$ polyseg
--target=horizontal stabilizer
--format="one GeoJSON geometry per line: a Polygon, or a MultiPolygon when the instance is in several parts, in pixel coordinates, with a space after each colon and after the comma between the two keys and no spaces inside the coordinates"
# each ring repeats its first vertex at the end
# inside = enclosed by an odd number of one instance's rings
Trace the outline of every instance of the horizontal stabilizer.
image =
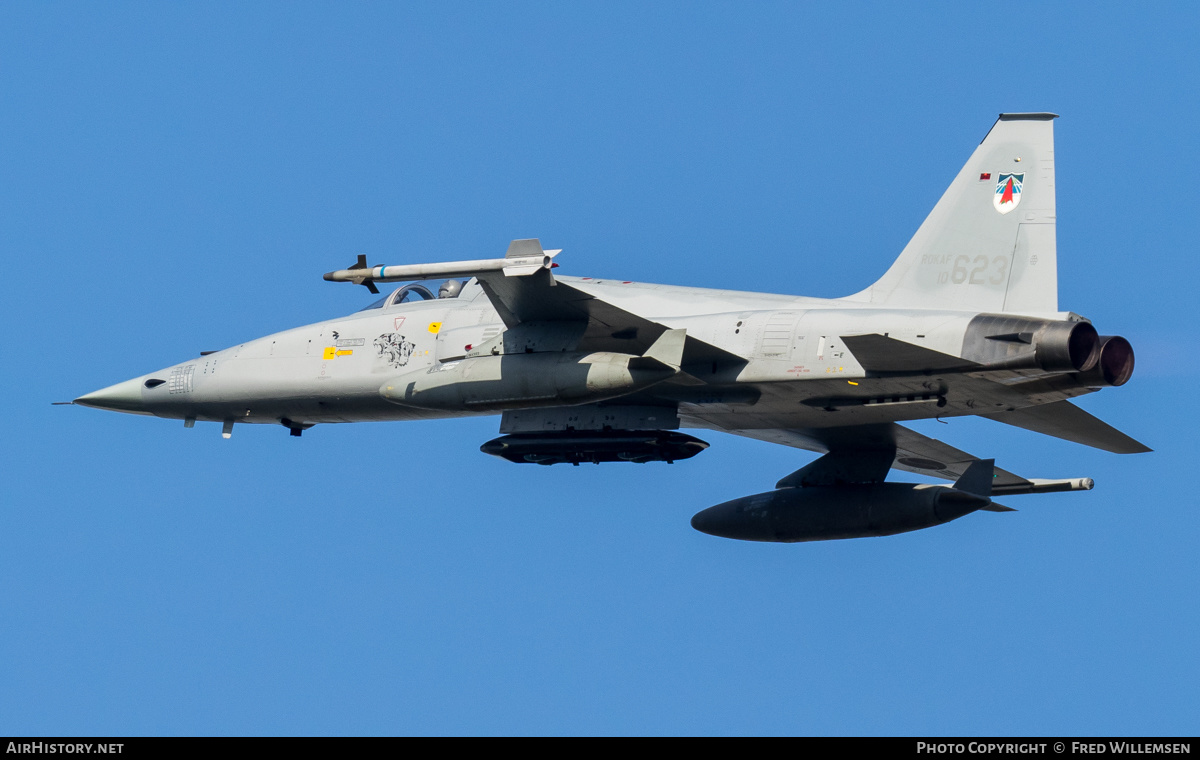
{"type": "Polygon", "coordinates": [[[873,372],[904,373],[938,372],[954,370],[961,371],[980,366],[974,362],[878,334],[865,334],[840,337],[866,371],[873,372]]]}
{"type": "Polygon", "coordinates": [[[986,418],[1032,431],[1112,452],[1122,454],[1151,452],[1150,448],[1067,401],[1060,401],[1048,404],[982,416],[986,418]]]}

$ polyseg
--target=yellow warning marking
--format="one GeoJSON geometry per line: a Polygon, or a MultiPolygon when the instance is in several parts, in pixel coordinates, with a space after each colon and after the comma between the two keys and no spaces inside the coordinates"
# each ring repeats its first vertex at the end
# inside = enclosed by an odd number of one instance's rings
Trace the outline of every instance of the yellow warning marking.
{"type": "Polygon", "coordinates": [[[338,349],[332,346],[330,347],[326,347],[323,352],[323,360],[332,360],[339,356],[345,356],[354,354],[352,349],[338,349]]]}
{"type": "Polygon", "coordinates": [[[857,386],[858,384],[857,382],[853,381],[847,381],[849,385],[857,386]]]}
{"type": "Polygon", "coordinates": [[[442,323],[440,322],[431,322],[428,327],[428,331],[433,334],[437,334],[440,330],[442,323]]]}

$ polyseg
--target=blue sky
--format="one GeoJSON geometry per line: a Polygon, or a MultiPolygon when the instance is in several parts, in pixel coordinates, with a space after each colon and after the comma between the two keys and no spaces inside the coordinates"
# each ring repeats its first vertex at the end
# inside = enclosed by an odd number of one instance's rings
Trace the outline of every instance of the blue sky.
{"type": "Polygon", "coordinates": [[[1,380],[8,403],[0,451],[6,477],[0,524],[0,734],[1196,734],[1200,684],[1195,445],[1197,170],[1200,12],[1191,4],[1015,4],[613,3],[4,4],[0,11],[0,242],[6,267],[0,309],[10,336],[1,380]],[[1131,340],[1139,361],[1133,381],[1080,403],[1157,451],[1125,458],[976,419],[914,426],[1028,477],[1094,476],[1094,492],[1009,498],[1017,514],[983,514],[901,537],[783,546],[724,541],[691,530],[691,514],[729,498],[765,490],[812,455],[714,433],[700,457],[673,465],[524,468],[479,453],[499,419],[317,427],[297,441],[280,428],[247,426],[226,442],[217,428],[49,405],[197,354],[362,307],[366,292],[320,280],[361,253],[388,264],[487,257],[527,235],[558,249],[563,273],[821,296],[855,293],[885,270],[1001,111],[1056,111],[1060,304],[1131,340]]]}

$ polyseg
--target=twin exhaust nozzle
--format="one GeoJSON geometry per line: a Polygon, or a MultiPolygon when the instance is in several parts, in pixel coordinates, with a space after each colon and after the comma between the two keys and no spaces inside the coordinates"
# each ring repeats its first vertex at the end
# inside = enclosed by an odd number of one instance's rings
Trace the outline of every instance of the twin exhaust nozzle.
{"type": "Polygon", "coordinates": [[[1130,343],[1121,336],[1100,336],[1091,323],[1083,321],[1043,321],[986,315],[976,318],[976,330],[983,332],[985,340],[976,343],[976,352],[966,357],[985,365],[988,369],[1038,369],[1048,372],[1077,372],[1086,386],[1121,386],[1133,376],[1134,354],[1130,343]]]}
{"type": "MultiPolygon", "coordinates": [[[[1044,345],[1056,347],[1062,346],[1066,351],[1046,350],[1048,354],[1053,353],[1055,359],[1066,358],[1070,364],[1062,369],[1081,373],[1089,384],[1093,382],[1107,386],[1121,386],[1128,382],[1134,371],[1134,354],[1130,342],[1121,336],[1100,336],[1089,322],[1059,323],[1052,326],[1051,331],[1059,325],[1069,326],[1065,341],[1060,342],[1049,340],[1044,345]]],[[[1038,345],[1038,354],[1041,359],[1041,345],[1038,345]]]]}

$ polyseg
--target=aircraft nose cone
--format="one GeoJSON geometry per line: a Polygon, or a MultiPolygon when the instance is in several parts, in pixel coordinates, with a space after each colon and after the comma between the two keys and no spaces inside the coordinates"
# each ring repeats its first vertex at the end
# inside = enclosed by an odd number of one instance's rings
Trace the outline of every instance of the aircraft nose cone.
{"type": "Polygon", "coordinates": [[[729,531],[729,520],[726,511],[720,508],[723,504],[716,507],[712,507],[696,513],[691,520],[691,526],[697,531],[711,535],[724,537],[729,531]]]}
{"type": "Polygon", "coordinates": [[[135,378],[98,390],[75,399],[73,403],[91,407],[116,411],[145,413],[146,411],[142,396],[142,378],[135,378]]]}
{"type": "Polygon", "coordinates": [[[691,527],[699,532],[710,533],[709,529],[711,522],[710,518],[706,515],[706,511],[698,513],[691,518],[691,527]]]}

